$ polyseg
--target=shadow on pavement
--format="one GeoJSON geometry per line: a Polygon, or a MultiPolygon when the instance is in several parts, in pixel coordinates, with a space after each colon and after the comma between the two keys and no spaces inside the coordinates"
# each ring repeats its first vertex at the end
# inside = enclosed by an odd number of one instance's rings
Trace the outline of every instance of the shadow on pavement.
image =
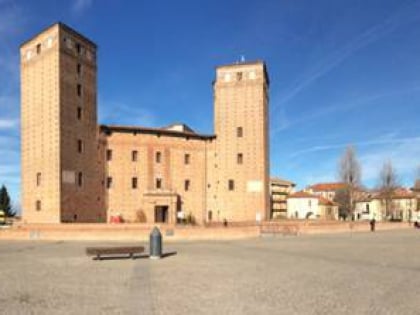
{"type": "MultiPolygon", "coordinates": [[[[141,254],[139,255],[128,256],[126,255],[117,255],[102,257],[99,259],[97,257],[93,257],[92,261],[93,260],[100,260],[100,261],[105,260],[131,260],[144,259],[148,259],[150,255],[146,254],[141,254]]],[[[177,255],[177,252],[175,251],[170,251],[172,252],[167,252],[162,254],[161,259],[165,259],[165,258],[177,255]]]]}

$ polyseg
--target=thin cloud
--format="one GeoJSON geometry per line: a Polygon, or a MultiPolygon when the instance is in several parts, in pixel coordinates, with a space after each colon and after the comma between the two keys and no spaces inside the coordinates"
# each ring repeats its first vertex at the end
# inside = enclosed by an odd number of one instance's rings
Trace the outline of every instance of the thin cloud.
{"type": "Polygon", "coordinates": [[[12,129],[17,127],[19,122],[18,121],[17,119],[0,119],[0,130],[3,129],[12,129]]]}
{"type": "Polygon", "coordinates": [[[157,116],[150,110],[144,107],[131,106],[117,102],[100,102],[99,111],[99,124],[106,124],[127,125],[142,126],[153,127],[157,126],[157,116]]]}
{"type": "Polygon", "coordinates": [[[420,11],[419,4],[415,3],[414,5],[407,6],[395,13],[386,20],[371,27],[362,33],[342,47],[332,53],[315,66],[305,75],[303,79],[298,80],[294,85],[273,107],[273,111],[281,105],[283,105],[291,100],[303,90],[309,86],[314,82],[332,70],[344,61],[350,57],[356,52],[390,33],[403,23],[420,18],[420,11]]]}
{"type": "MultiPolygon", "coordinates": [[[[420,143],[420,136],[418,137],[396,138],[386,137],[379,139],[364,141],[353,143],[352,144],[359,147],[363,146],[384,145],[388,145],[392,144],[394,145],[399,144],[403,144],[420,143]]],[[[324,145],[314,146],[303,150],[297,151],[293,153],[288,157],[295,158],[302,155],[318,152],[338,149],[347,147],[350,144],[347,142],[345,143],[341,143],[324,145]]]]}
{"type": "Polygon", "coordinates": [[[80,14],[82,13],[90,7],[92,6],[93,0],[74,0],[71,9],[74,13],[80,14]]]}
{"type": "Polygon", "coordinates": [[[355,99],[350,102],[335,104],[328,106],[321,107],[321,108],[311,112],[305,114],[300,114],[298,118],[294,119],[288,119],[285,112],[284,107],[280,112],[279,119],[275,120],[277,124],[274,124],[276,127],[271,128],[270,133],[274,134],[278,132],[289,128],[295,125],[314,120],[334,113],[353,109],[370,103],[381,99],[401,95],[408,94],[414,92],[420,91],[420,83],[416,83],[414,86],[406,88],[398,89],[392,91],[381,93],[371,95],[355,99]]]}
{"type": "MultiPolygon", "coordinates": [[[[378,183],[379,173],[384,161],[391,160],[395,168],[401,185],[409,187],[414,184],[416,172],[416,168],[419,164],[420,150],[420,137],[412,138],[400,139],[400,142],[388,143],[388,146],[383,140],[380,147],[368,148],[368,152],[358,154],[362,170],[362,182],[369,187],[374,188],[378,183]]],[[[302,187],[318,182],[332,181],[337,180],[337,171],[336,171],[338,156],[337,159],[329,158],[318,163],[316,168],[304,175],[298,185],[302,187]]],[[[331,146],[331,148],[337,148],[338,146],[331,146]]],[[[343,145],[339,147],[345,147],[343,145]]]]}

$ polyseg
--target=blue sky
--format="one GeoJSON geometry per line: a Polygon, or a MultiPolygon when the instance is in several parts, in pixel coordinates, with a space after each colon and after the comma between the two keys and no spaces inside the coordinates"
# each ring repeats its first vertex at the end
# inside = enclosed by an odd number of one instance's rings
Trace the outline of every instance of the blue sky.
{"type": "Polygon", "coordinates": [[[198,132],[213,133],[212,83],[215,65],[236,62],[243,54],[247,60],[262,59],[266,61],[271,80],[270,93],[270,128],[271,174],[295,181],[300,187],[320,181],[333,181],[337,179],[337,161],[348,144],[354,144],[361,164],[364,184],[373,188],[377,183],[379,170],[384,161],[390,159],[396,168],[402,185],[412,185],[420,160],[420,0],[340,0],[214,1],[120,1],[112,0],[24,1],[0,0],[0,182],[8,186],[14,201],[18,202],[20,193],[19,134],[19,44],[55,21],[62,21],[84,34],[99,45],[99,115],[101,123],[160,126],[175,122],[185,122],[198,132]]]}

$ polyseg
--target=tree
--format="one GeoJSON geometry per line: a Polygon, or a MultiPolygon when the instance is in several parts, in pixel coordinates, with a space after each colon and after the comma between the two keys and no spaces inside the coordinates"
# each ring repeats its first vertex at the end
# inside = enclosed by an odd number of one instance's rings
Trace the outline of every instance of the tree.
{"type": "Polygon", "coordinates": [[[385,214],[387,218],[392,214],[392,218],[396,213],[392,213],[392,204],[393,196],[398,187],[398,182],[397,173],[390,160],[389,160],[384,163],[380,172],[379,183],[379,188],[381,195],[385,201],[385,214]]]}
{"type": "Polygon", "coordinates": [[[350,198],[349,197],[349,193],[348,189],[340,189],[335,192],[334,202],[338,203],[339,207],[338,212],[339,210],[339,217],[345,220],[346,220],[349,214],[349,210],[351,207],[349,203],[350,198]]]}
{"type": "Polygon", "coordinates": [[[7,189],[3,184],[0,190],[0,210],[3,210],[5,213],[7,217],[12,217],[16,215],[16,212],[12,210],[11,202],[7,189]]]}
{"type": "Polygon", "coordinates": [[[341,181],[346,184],[344,189],[338,196],[340,200],[336,200],[345,208],[340,212],[347,212],[347,214],[353,215],[355,205],[354,201],[355,197],[355,193],[357,189],[360,185],[361,179],[361,168],[356,155],[356,152],[353,146],[348,146],[345,151],[340,160],[338,166],[338,174],[341,181]]]}

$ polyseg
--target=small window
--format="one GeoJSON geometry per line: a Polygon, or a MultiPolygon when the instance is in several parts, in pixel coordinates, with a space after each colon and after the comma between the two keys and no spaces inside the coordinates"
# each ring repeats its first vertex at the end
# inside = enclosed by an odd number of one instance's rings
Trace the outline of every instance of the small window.
{"type": "Polygon", "coordinates": [[[161,189],[162,187],[162,179],[158,178],[156,180],[156,189],[161,189]]]}
{"type": "Polygon", "coordinates": [[[185,191],[189,191],[190,185],[190,180],[185,180],[184,185],[184,189],[185,191]]]}
{"type": "Polygon", "coordinates": [[[237,137],[243,137],[243,127],[237,127],[237,137]]]}
{"type": "Polygon", "coordinates": [[[212,221],[213,215],[212,216],[212,212],[210,209],[208,212],[208,221],[212,221]]]}
{"type": "Polygon", "coordinates": [[[78,153],[82,153],[83,151],[83,141],[79,139],[77,142],[78,153]]]}
{"type": "Polygon", "coordinates": [[[40,54],[41,52],[41,44],[37,44],[36,49],[37,54],[40,54]]]}
{"type": "Polygon", "coordinates": [[[190,154],[185,154],[184,157],[184,164],[190,164],[190,154]]]}
{"type": "Polygon", "coordinates": [[[108,189],[112,188],[112,185],[113,181],[112,177],[107,177],[106,184],[106,188],[108,189]]]}
{"type": "Polygon", "coordinates": [[[137,189],[138,185],[138,181],[137,177],[133,177],[132,180],[132,189],[137,189]]]}
{"type": "Polygon", "coordinates": [[[78,177],[77,179],[78,185],[79,187],[83,186],[83,173],[81,172],[78,173],[78,177]]]}
{"type": "Polygon", "coordinates": [[[81,74],[82,66],[79,62],[77,65],[77,74],[81,74]]]}
{"type": "Polygon", "coordinates": [[[156,153],[156,163],[161,163],[161,152],[159,151],[157,152],[156,153]]]}
{"type": "Polygon", "coordinates": [[[236,73],[237,81],[241,81],[243,76],[242,72],[238,72],[236,73]]]}
{"type": "Polygon", "coordinates": [[[138,151],[134,150],[132,152],[132,161],[137,161],[138,159],[138,151]]]}
{"type": "Polygon", "coordinates": [[[228,189],[231,191],[235,190],[234,189],[235,184],[234,186],[234,180],[229,180],[228,183],[228,189]]]}
{"type": "Polygon", "coordinates": [[[36,185],[39,186],[41,185],[41,174],[39,171],[36,176],[36,185]]]}
{"type": "Polygon", "coordinates": [[[238,153],[237,156],[237,164],[243,164],[243,155],[242,153],[238,153]]]}
{"type": "Polygon", "coordinates": [[[82,109],[83,108],[79,107],[77,109],[77,119],[80,120],[82,119],[82,109]]]}
{"type": "Polygon", "coordinates": [[[82,88],[81,84],[77,84],[77,95],[80,96],[82,95],[82,88]]]}
{"type": "Polygon", "coordinates": [[[82,50],[82,48],[80,44],[78,43],[77,42],[76,47],[77,53],[80,54],[82,50]]]}
{"type": "Polygon", "coordinates": [[[41,202],[42,201],[38,200],[36,202],[36,211],[40,211],[41,209],[41,202]]]}
{"type": "Polygon", "coordinates": [[[109,148],[106,152],[106,159],[107,161],[111,161],[112,159],[112,150],[109,150],[109,148]]]}

